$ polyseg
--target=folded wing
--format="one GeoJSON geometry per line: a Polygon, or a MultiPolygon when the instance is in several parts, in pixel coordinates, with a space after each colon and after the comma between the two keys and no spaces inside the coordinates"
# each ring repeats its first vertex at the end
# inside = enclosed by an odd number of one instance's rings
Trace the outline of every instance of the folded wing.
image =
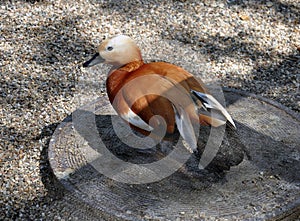
{"type": "Polygon", "coordinates": [[[191,90],[192,95],[201,102],[202,106],[200,108],[199,113],[201,119],[201,116],[204,120],[205,118],[209,119],[210,117],[210,124],[213,126],[219,126],[223,125],[227,123],[231,128],[236,129],[235,123],[229,114],[226,110],[212,95],[205,93],[200,92],[195,90],[191,90]]]}

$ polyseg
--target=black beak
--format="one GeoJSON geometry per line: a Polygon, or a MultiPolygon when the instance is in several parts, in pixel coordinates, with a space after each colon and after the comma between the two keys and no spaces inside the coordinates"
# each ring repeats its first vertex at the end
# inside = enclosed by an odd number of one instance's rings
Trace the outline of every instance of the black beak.
{"type": "Polygon", "coordinates": [[[106,60],[102,58],[99,53],[96,53],[90,60],[86,61],[83,65],[83,67],[91,67],[100,63],[102,63],[106,60]]]}

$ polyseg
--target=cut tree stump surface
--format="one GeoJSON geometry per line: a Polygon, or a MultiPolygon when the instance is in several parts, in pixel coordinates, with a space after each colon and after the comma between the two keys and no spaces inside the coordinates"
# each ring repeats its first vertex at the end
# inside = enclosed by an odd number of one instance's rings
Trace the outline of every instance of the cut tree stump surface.
{"type": "MultiPolygon", "coordinates": [[[[300,203],[300,120],[297,114],[274,102],[257,96],[234,90],[224,89],[224,94],[228,110],[234,119],[237,125],[238,140],[246,150],[248,156],[237,166],[233,166],[224,173],[214,173],[210,172],[202,173],[195,177],[185,174],[184,170],[180,170],[161,180],[151,183],[136,184],[132,183],[125,183],[127,175],[136,176],[135,167],[122,167],[120,161],[137,165],[150,164],[158,160],[155,150],[138,151],[128,147],[118,139],[114,131],[113,122],[116,124],[118,118],[105,96],[80,108],[58,126],[50,142],[49,149],[49,160],[54,173],[65,189],[69,191],[73,199],[70,203],[83,205],[91,210],[82,210],[82,217],[88,216],[92,213],[102,219],[139,220],[192,220],[222,218],[231,220],[236,219],[278,219],[299,217],[300,203]],[[120,159],[113,166],[112,158],[120,159]],[[120,172],[125,171],[125,177],[119,176],[120,172]],[[110,177],[103,175],[109,173],[110,177]]],[[[158,175],[157,171],[151,171],[153,176],[149,180],[158,175]]],[[[134,177],[138,181],[142,177],[134,177]]],[[[146,168],[145,173],[151,174],[146,168]]]]}

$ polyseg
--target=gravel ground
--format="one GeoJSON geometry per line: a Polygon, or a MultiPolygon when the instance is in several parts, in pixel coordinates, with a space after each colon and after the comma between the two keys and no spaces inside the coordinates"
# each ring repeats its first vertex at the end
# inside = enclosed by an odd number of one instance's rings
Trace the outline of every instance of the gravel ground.
{"type": "MultiPolygon", "coordinates": [[[[73,99],[78,92],[78,82],[85,78],[86,72],[79,65],[93,54],[96,46],[102,39],[117,34],[124,33],[136,39],[147,59],[165,60],[180,65],[209,82],[217,82],[224,86],[252,92],[277,101],[296,111],[300,110],[299,93],[300,71],[300,8],[298,0],[248,1],[237,0],[229,1],[164,0],[140,1],[92,0],[83,0],[7,1],[0,2],[0,100],[0,125],[1,129],[0,174],[1,184],[0,203],[0,217],[5,220],[44,219],[54,220],[73,219],[80,217],[67,201],[68,193],[62,198],[62,191],[51,173],[47,159],[47,145],[56,126],[79,106],[73,99]]],[[[99,95],[102,91],[103,79],[98,79],[100,86],[99,95]]]]}

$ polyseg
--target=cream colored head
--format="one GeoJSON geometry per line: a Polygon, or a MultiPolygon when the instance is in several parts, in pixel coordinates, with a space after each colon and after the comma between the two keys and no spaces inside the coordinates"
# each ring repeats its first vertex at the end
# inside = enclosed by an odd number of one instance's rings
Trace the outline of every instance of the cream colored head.
{"type": "Polygon", "coordinates": [[[142,60],[141,54],[140,50],[136,44],[130,37],[124,35],[120,35],[104,41],[103,41],[99,47],[98,48],[98,53],[90,60],[85,63],[84,66],[87,67],[95,65],[99,63],[105,63],[110,64],[116,66],[122,66],[130,62],[142,60]]]}

